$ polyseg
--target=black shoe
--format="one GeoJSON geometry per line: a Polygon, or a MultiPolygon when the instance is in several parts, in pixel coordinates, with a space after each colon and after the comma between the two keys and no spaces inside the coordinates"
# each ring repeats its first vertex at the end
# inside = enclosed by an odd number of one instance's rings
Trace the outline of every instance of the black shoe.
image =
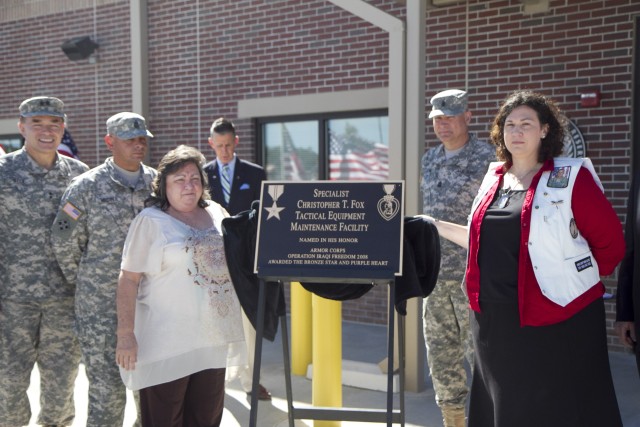
{"type": "MultiPolygon", "coordinates": [[[[258,390],[258,400],[267,401],[273,400],[272,399],[271,395],[265,387],[260,384],[259,383],[258,390]]],[[[252,393],[250,390],[247,394],[250,397],[252,393]]]]}

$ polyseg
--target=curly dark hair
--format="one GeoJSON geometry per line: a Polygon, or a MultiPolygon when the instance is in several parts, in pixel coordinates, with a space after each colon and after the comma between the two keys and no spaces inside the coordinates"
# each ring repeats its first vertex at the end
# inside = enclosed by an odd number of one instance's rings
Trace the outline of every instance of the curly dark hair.
{"type": "Polygon", "coordinates": [[[185,145],[180,145],[163,156],[157,169],[158,173],[152,184],[152,193],[145,201],[145,207],[155,206],[165,212],[170,206],[166,192],[166,182],[167,176],[178,171],[188,163],[192,163],[197,166],[200,176],[203,188],[203,192],[198,203],[198,207],[205,208],[208,204],[207,200],[210,200],[208,189],[208,181],[203,169],[206,160],[202,153],[195,148],[185,145]]]}
{"type": "Polygon", "coordinates": [[[547,160],[560,155],[563,149],[563,143],[565,132],[565,119],[556,103],[551,99],[539,93],[528,90],[516,90],[507,96],[503,102],[493,122],[490,134],[490,140],[497,148],[497,156],[498,160],[505,161],[508,165],[512,164],[512,155],[507,149],[504,140],[504,128],[506,119],[516,107],[527,106],[536,111],[541,126],[548,125],[548,130],[546,136],[542,141],[538,157],[538,162],[543,162],[547,160]]]}

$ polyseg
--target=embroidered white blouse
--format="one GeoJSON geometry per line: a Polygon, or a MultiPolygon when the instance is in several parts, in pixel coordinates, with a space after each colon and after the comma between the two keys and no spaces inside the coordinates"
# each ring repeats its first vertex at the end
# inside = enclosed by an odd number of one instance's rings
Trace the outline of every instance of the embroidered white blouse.
{"type": "Polygon", "coordinates": [[[220,223],[227,213],[217,204],[211,202],[206,209],[213,219],[214,226],[207,230],[194,229],[155,207],[144,209],[132,222],[125,242],[121,269],[142,274],[137,297],[134,330],[138,345],[136,369],[129,371],[120,368],[122,379],[128,389],[135,390],[172,381],[206,369],[244,365],[246,361],[246,351],[242,326],[240,305],[231,281],[226,263],[220,223]]]}

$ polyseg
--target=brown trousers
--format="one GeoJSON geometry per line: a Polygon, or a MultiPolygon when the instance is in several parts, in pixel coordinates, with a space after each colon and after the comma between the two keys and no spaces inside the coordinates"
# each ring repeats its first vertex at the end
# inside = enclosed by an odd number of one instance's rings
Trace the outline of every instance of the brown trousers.
{"type": "Polygon", "coordinates": [[[142,427],[219,427],[221,422],[224,406],[225,382],[225,368],[201,371],[180,379],[146,388],[140,390],[140,407],[142,427]]]}

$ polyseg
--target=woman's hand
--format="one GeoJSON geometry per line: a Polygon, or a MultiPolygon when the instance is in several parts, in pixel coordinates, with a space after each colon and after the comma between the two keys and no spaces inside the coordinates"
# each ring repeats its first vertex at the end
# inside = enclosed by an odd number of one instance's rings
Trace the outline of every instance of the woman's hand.
{"type": "Polygon", "coordinates": [[[116,295],[118,325],[117,323],[117,331],[116,363],[125,370],[134,370],[137,361],[138,345],[134,332],[136,299],[138,292],[138,287],[142,277],[142,273],[137,273],[121,270],[116,295]]]}
{"type": "Polygon", "coordinates": [[[116,353],[116,363],[125,370],[134,370],[137,359],[138,346],[136,338],[133,332],[122,334],[123,335],[118,335],[116,353]]]}

